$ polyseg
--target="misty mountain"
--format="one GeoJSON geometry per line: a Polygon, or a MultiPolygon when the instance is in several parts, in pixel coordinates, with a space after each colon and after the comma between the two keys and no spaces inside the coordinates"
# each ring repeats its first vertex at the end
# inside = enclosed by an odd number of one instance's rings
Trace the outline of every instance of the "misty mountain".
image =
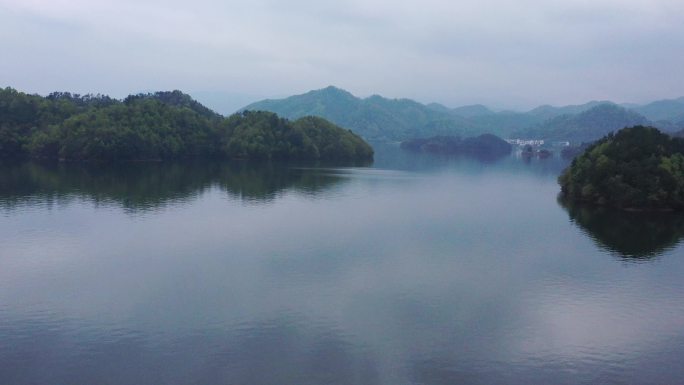
{"type": "Polygon", "coordinates": [[[663,100],[656,101],[642,106],[634,106],[629,108],[653,121],[669,121],[675,123],[684,120],[684,97],[682,97],[677,99],[663,100]]]}
{"type": "Polygon", "coordinates": [[[516,132],[539,124],[544,121],[538,117],[529,114],[507,111],[487,115],[475,116],[470,118],[471,123],[474,124],[478,131],[475,133],[492,133],[504,137],[510,137],[516,132]]]}
{"type": "Polygon", "coordinates": [[[484,105],[476,104],[478,105],[470,105],[454,108],[449,111],[454,114],[460,116],[469,118],[473,117],[477,117],[490,115],[494,115],[495,113],[484,105]]]}
{"type": "Polygon", "coordinates": [[[531,139],[546,139],[576,141],[595,140],[610,132],[630,125],[645,124],[652,125],[670,133],[684,128],[684,111],[677,106],[684,106],[684,98],[656,102],[644,105],[629,104],[629,108],[607,101],[592,101],[584,104],[564,106],[543,105],[526,112],[501,111],[496,113],[484,105],[473,105],[451,108],[438,103],[423,104],[409,99],[390,99],[376,95],[366,98],[359,98],[344,90],[332,86],[324,89],[311,91],[304,94],[276,100],[265,100],[248,105],[244,110],[267,110],[291,119],[311,115],[320,116],[353,131],[370,140],[402,141],[407,139],[450,135],[473,136],[489,133],[508,138],[519,137],[531,139]],[[646,117],[637,111],[648,112],[646,117]]]}
{"type": "Polygon", "coordinates": [[[598,139],[611,132],[627,127],[639,125],[647,125],[651,123],[647,118],[635,112],[613,104],[599,104],[594,107],[577,114],[566,114],[552,118],[539,125],[529,129],[518,132],[518,136],[541,139],[570,141],[574,143],[590,142],[598,139]]]}
{"type": "Polygon", "coordinates": [[[443,105],[439,103],[430,103],[426,105],[429,108],[435,111],[446,113],[451,113],[452,109],[443,105]]]}
{"type": "Polygon", "coordinates": [[[353,131],[370,140],[384,140],[397,141],[417,137],[440,135],[461,135],[477,128],[465,118],[453,115],[446,111],[439,111],[409,99],[390,99],[375,95],[364,99],[359,98],[344,90],[331,86],[323,89],[311,91],[304,94],[277,100],[265,100],[248,105],[243,110],[264,110],[274,112],[281,116],[294,119],[309,115],[320,116],[353,131]]]}
{"type": "Polygon", "coordinates": [[[543,121],[564,115],[572,115],[581,113],[603,104],[615,104],[609,101],[592,101],[587,103],[579,105],[572,105],[556,107],[549,105],[543,105],[535,108],[527,112],[527,114],[535,117],[543,121]]]}
{"type": "Polygon", "coordinates": [[[521,129],[530,127],[543,121],[543,117],[535,116],[530,114],[510,111],[495,112],[483,105],[476,104],[453,108],[449,108],[438,103],[431,103],[426,106],[434,110],[447,113],[468,119],[474,128],[473,135],[484,133],[492,133],[503,136],[507,136],[516,131],[521,129]]]}
{"type": "Polygon", "coordinates": [[[478,116],[491,115],[496,113],[485,106],[480,104],[468,105],[459,107],[451,108],[445,106],[439,103],[430,103],[426,105],[429,108],[439,112],[449,113],[451,114],[468,118],[478,116]]]}
{"type": "Polygon", "coordinates": [[[486,133],[507,137],[514,131],[530,127],[543,121],[538,117],[524,113],[510,112],[496,113],[483,105],[474,105],[452,108],[436,103],[425,105],[409,99],[390,99],[375,95],[364,99],[356,97],[347,91],[331,86],[320,90],[316,90],[282,99],[260,101],[246,106],[242,110],[266,110],[291,119],[309,115],[319,116],[352,130],[369,140],[380,140],[399,141],[414,138],[451,135],[464,136],[474,136],[486,133]]]}

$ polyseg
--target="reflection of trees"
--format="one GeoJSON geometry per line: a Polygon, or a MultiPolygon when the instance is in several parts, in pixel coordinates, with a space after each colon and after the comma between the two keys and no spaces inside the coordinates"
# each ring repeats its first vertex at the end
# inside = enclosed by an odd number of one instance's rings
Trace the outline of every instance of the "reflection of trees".
{"type": "Polygon", "coordinates": [[[189,199],[206,190],[215,186],[236,198],[259,202],[269,201],[275,198],[280,191],[291,190],[306,194],[316,194],[343,180],[341,176],[326,172],[309,164],[304,167],[296,167],[268,162],[211,162],[159,163],[153,162],[108,164],[86,163],[57,163],[41,164],[31,162],[0,166],[0,206],[8,208],[27,202],[59,203],[75,198],[88,199],[96,203],[116,203],[130,210],[141,210],[152,209],[171,202],[189,199]]]}
{"type": "Polygon", "coordinates": [[[659,212],[634,212],[572,203],[561,199],[559,203],[567,210],[571,220],[583,230],[600,246],[620,255],[623,259],[640,259],[644,260],[654,258],[675,246],[684,238],[684,217],[681,213],[659,212]]]}

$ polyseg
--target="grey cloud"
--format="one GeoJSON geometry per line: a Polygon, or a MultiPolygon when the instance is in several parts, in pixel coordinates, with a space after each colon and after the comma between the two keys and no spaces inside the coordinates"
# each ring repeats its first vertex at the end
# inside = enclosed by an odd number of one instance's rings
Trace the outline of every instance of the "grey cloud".
{"type": "Polygon", "coordinates": [[[190,92],[269,96],[286,95],[334,84],[363,96],[376,93],[394,97],[412,97],[426,102],[437,101],[448,105],[484,103],[496,106],[524,108],[543,103],[577,103],[592,99],[611,99],[617,101],[639,101],[683,95],[684,79],[676,75],[684,62],[684,5],[677,1],[543,1],[539,0],[458,2],[441,0],[409,1],[364,1],[260,0],[247,2],[203,0],[190,2],[177,0],[167,1],[0,0],[0,46],[7,55],[0,65],[0,84],[42,94],[56,89],[108,93],[118,96],[142,90],[180,88],[190,92]]]}

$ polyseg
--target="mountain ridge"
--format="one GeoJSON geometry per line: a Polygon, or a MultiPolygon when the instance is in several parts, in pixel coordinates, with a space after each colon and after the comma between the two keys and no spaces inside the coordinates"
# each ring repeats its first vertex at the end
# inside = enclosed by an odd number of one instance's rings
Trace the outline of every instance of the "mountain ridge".
{"type": "Polygon", "coordinates": [[[408,98],[386,98],[376,94],[362,99],[343,89],[333,86],[279,99],[267,99],[250,104],[241,110],[267,110],[291,119],[309,115],[321,116],[342,127],[349,128],[370,141],[401,141],[414,138],[449,135],[472,136],[488,133],[510,138],[516,136],[533,134],[542,137],[554,137],[564,130],[558,130],[558,125],[564,125],[569,136],[558,140],[595,140],[605,135],[605,127],[623,128],[623,122],[653,125],[672,133],[684,127],[684,98],[672,99],[667,103],[659,101],[643,105],[619,105],[609,100],[595,100],[582,104],[562,106],[542,105],[525,112],[507,111],[495,111],[481,104],[468,105],[452,108],[439,103],[424,104],[408,98]],[[653,109],[662,104],[672,107],[667,110],[669,120],[654,120],[639,113],[640,108],[653,109]],[[582,116],[571,125],[572,117],[602,106],[612,106],[594,111],[592,116],[602,122],[594,124],[582,116]],[[676,116],[677,107],[681,101],[682,112],[676,116]],[[582,134],[572,135],[572,125],[582,134]],[[544,132],[544,127],[554,131],[549,133],[544,132]],[[602,110],[607,116],[599,116],[602,110]],[[592,133],[592,126],[597,131],[592,133]],[[649,105],[655,103],[656,107],[649,105]]]}
{"type": "Polygon", "coordinates": [[[309,115],[315,115],[323,117],[342,127],[348,128],[370,140],[399,141],[407,138],[424,136],[434,133],[449,135],[461,135],[470,128],[471,124],[465,119],[453,116],[447,112],[436,111],[416,101],[409,99],[389,99],[376,94],[365,98],[359,98],[344,90],[333,86],[329,86],[319,90],[313,90],[303,94],[291,96],[283,99],[273,99],[256,102],[246,106],[241,110],[266,110],[287,118],[294,119],[309,115]]]}
{"type": "Polygon", "coordinates": [[[519,132],[519,136],[526,136],[549,140],[562,141],[566,140],[577,144],[596,140],[614,131],[627,127],[651,124],[648,119],[637,113],[614,104],[597,104],[596,106],[576,114],[564,114],[547,120],[543,123],[525,131],[519,132]]]}

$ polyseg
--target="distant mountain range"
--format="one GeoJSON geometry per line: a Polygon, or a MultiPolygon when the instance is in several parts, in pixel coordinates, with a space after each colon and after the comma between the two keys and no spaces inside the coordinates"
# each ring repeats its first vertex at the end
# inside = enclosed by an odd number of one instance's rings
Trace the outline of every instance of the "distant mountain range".
{"type": "Polygon", "coordinates": [[[624,105],[623,106],[641,114],[652,121],[669,121],[675,123],[684,123],[684,96],[677,99],[656,101],[642,106],[624,105]]]}
{"type": "Polygon", "coordinates": [[[576,143],[589,142],[600,138],[611,132],[627,127],[653,124],[647,118],[635,112],[613,104],[606,103],[597,105],[587,110],[573,114],[565,114],[551,118],[536,126],[516,132],[515,135],[521,137],[541,138],[551,140],[564,141],[568,140],[576,143]]]}
{"type": "Polygon", "coordinates": [[[244,110],[264,110],[273,112],[278,111],[278,115],[288,117],[312,115],[324,117],[368,139],[377,140],[401,140],[409,138],[440,135],[460,134],[477,128],[466,118],[452,114],[448,111],[440,111],[408,99],[388,99],[376,95],[363,99],[359,98],[344,90],[332,86],[322,89],[278,100],[265,100],[246,106],[244,110]]]}
{"type": "Polygon", "coordinates": [[[436,103],[424,104],[408,99],[390,99],[375,95],[365,98],[359,98],[344,90],[331,86],[282,99],[263,100],[246,106],[242,110],[262,110],[274,112],[281,116],[293,119],[309,115],[319,116],[351,130],[369,140],[380,141],[398,141],[444,135],[474,136],[489,133],[508,138],[518,137],[555,140],[565,140],[578,143],[597,139],[609,132],[631,125],[652,125],[667,131],[673,132],[684,128],[684,98],[657,101],[646,105],[623,104],[619,105],[609,101],[593,101],[585,104],[555,107],[546,104],[525,112],[502,111],[496,112],[483,105],[471,105],[453,108],[436,103]]]}

